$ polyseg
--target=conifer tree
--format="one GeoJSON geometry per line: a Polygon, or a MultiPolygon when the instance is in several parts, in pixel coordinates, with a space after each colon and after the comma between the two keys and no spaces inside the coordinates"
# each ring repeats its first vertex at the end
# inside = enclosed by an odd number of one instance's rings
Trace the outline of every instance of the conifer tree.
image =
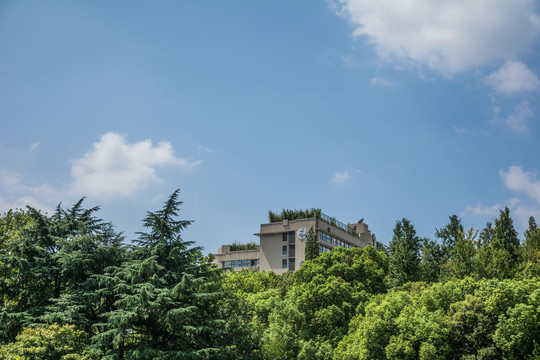
{"type": "Polygon", "coordinates": [[[305,260],[311,260],[316,258],[319,254],[319,247],[317,243],[317,237],[314,231],[312,226],[312,228],[310,228],[306,242],[305,249],[305,260]]]}
{"type": "Polygon", "coordinates": [[[500,215],[498,219],[495,220],[494,233],[491,243],[493,254],[493,271],[495,276],[500,279],[503,278],[511,277],[519,262],[519,247],[520,243],[517,236],[517,232],[513,226],[513,222],[509,215],[510,211],[507,206],[505,209],[500,211],[500,215]]]}
{"type": "Polygon", "coordinates": [[[453,215],[449,217],[450,221],[444,228],[436,230],[436,237],[442,240],[442,245],[445,252],[448,257],[453,249],[454,249],[456,241],[460,238],[460,234],[463,234],[464,230],[460,220],[457,215],[453,215]]]}
{"type": "Polygon", "coordinates": [[[532,263],[536,263],[540,261],[540,229],[537,225],[534,217],[531,216],[529,219],[529,226],[525,233],[524,250],[524,254],[525,260],[532,263]]]}
{"type": "Polygon", "coordinates": [[[390,247],[389,266],[390,270],[389,277],[389,282],[391,286],[398,286],[407,282],[419,280],[420,272],[420,255],[421,241],[416,234],[416,231],[408,219],[404,218],[397,222],[394,230],[394,234],[392,240],[389,245],[390,247]]]}
{"type": "Polygon", "coordinates": [[[202,262],[200,247],[190,247],[192,242],[182,240],[181,233],[192,221],[177,220],[179,208],[182,202],[177,199],[180,191],[176,190],[167,201],[161,211],[149,212],[143,222],[148,231],[139,234],[139,238],[133,251],[133,260],[125,262],[122,266],[111,268],[107,274],[99,276],[103,294],[112,293],[116,300],[114,304],[116,309],[104,315],[106,323],[100,324],[107,330],[93,338],[96,344],[94,351],[111,358],[148,359],[212,359],[223,355],[228,352],[220,345],[222,321],[218,316],[217,301],[221,297],[216,270],[209,264],[202,262]]]}

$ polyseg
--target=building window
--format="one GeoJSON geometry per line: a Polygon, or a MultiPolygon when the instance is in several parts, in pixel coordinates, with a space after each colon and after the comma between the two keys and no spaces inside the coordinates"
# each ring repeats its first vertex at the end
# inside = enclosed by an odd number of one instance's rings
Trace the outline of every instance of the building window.
{"type": "Polygon", "coordinates": [[[282,268],[287,268],[287,259],[283,259],[282,262],[282,268]]]}
{"type": "Polygon", "coordinates": [[[258,259],[254,259],[252,260],[251,261],[251,266],[258,266],[258,259]]]}
{"type": "Polygon", "coordinates": [[[285,255],[287,254],[287,246],[283,246],[282,249],[282,254],[285,255]]]}
{"type": "Polygon", "coordinates": [[[232,268],[249,267],[250,265],[250,260],[248,259],[244,260],[239,260],[225,261],[225,267],[228,268],[232,268]]]}
{"type": "Polygon", "coordinates": [[[294,271],[295,269],[295,258],[290,258],[289,261],[289,271],[294,271]]]}
{"type": "Polygon", "coordinates": [[[294,244],[295,242],[295,231],[291,231],[288,233],[289,237],[289,242],[290,244],[294,244]]]}
{"type": "Polygon", "coordinates": [[[295,245],[289,245],[289,255],[290,257],[294,257],[295,255],[295,245]]]}
{"type": "Polygon", "coordinates": [[[283,233],[282,236],[283,234],[283,241],[287,241],[287,233],[283,233]]]}

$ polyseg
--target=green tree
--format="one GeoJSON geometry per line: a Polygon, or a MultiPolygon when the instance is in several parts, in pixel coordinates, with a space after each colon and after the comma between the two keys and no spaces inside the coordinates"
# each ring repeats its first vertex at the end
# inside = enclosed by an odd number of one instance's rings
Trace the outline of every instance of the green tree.
{"type": "Polygon", "coordinates": [[[305,249],[305,260],[312,260],[316,258],[319,254],[319,247],[317,243],[317,236],[314,231],[312,226],[312,228],[310,228],[306,242],[305,249]]]}
{"type": "Polygon", "coordinates": [[[190,247],[192,242],[181,239],[181,232],[193,221],[177,220],[179,208],[182,202],[178,200],[179,190],[176,190],[166,202],[163,208],[156,212],[148,212],[143,224],[149,231],[140,233],[133,251],[133,260],[127,261],[120,267],[111,267],[106,274],[98,277],[102,286],[101,293],[112,293],[116,300],[114,304],[115,309],[103,315],[107,323],[99,324],[107,330],[93,337],[96,344],[95,348],[107,357],[137,359],[210,359],[223,357],[231,352],[221,343],[224,321],[219,317],[218,300],[222,297],[217,269],[209,264],[202,261],[200,247],[190,247]]]}
{"type": "Polygon", "coordinates": [[[0,347],[0,360],[81,360],[90,359],[84,350],[88,341],[87,336],[84,332],[76,329],[74,325],[68,325],[60,326],[56,324],[52,324],[44,327],[36,328],[25,328],[17,337],[15,342],[0,347]]]}
{"type": "Polygon", "coordinates": [[[516,268],[519,263],[519,249],[520,243],[510,215],[510,211],[507,206],[505,209],[500,211],[500,215],[498,219],[495,220],[495,224],[493,237],[491,240],[491,245],[493,253],[493,258],[492,271],[496,278],[503,278],[512,277],[516,268]]]}
{"type": "Polygon", "coordinates": [[[470,228],[465,235],[462,231],[459,235],[454,245],[454,247],[449,260],[446,265],[446,269],[451,277],[453,277],[461,279],[475,274],[477,255],[477,244],[476,239],[478,232],[470,228]]]}
{"type": "Polygon", "coordinates": [[[456,215],[449,216],[450,222],[443,228],[436,230],[436,237],[442,240],[442,247],[446,257],[450,257],[451,253],[455,247],[455,243],[460,239],[460,234],[463,234],[464,230],[460,220],[456,215]]]}
{"type": "Polygon", "coordinates": [[[398,286],[407,282],[419,280],[420,274],[420,256],[421,242],[420,238],[416,235],[416,231],[408,219],[404,218],[397,222],[393,231],[394,233],[392,240],[389,245],[390,249],[389,264],[390,269],[389,276],[389,286],[398,286]]]}
{"type": "Polygon", "coordinates": [[[529,219],[529,226],[525,233],[525,240],[523,245],[524,249],[524,257],[526,261],[536,263],[540,261],[540,229],[537,225],[534,217],[531,216],[529,219]]]}
{"type": "Polygon", "coordinates": [[[422,245],[421,253],[420,270],[420,280],[427,282],[434,282],[438,281],[440,276],[442,263],[444,259],[444,253],[442,247],[434,241],[427,238],[421,239],[422,245]]]}

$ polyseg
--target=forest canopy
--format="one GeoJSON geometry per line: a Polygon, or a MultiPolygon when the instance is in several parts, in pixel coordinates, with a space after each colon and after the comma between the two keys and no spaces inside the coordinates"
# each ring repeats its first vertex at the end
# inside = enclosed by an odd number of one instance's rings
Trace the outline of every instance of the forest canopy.
{"type": "MultiPolygon", "coordinates": [[[[59,206],[51,216],[32,208],[7,211],[0,218],[0,359],[341,359],[540,359],[540,230],[532,216],[523,239],[519,239],[508,208],[501,210],[498,218],[483,229],[465,229],[456,215],[450,216],[448,224],[436,230],[434,239],[419,236],[410,220],[404,218],[396,222],[393,238],[383,252],[373,247],[344,249],[339,247],[322,255],[311,249],[306,261],[297,271],[280,275],[270,272],[222,271],[202,256],[202,249],[183,237],[183,232],[193,221],[180,218],[180,194],[177,189],[159,210],[148,212],[143,220],[144,230],[132,241],[127,241],[111,224],[97,217],[99,207],[85,209],[83,199],[67,210],[59,206]]],[[[284,212],[272,218],[318,217],[316,208],[313,212],[284,212]]]]}

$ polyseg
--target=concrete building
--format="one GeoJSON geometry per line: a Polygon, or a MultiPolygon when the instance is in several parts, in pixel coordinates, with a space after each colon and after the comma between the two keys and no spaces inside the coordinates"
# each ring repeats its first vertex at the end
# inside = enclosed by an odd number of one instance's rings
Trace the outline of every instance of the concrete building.
{"type": "Polygon", "coordinates": [[[356,247],[364,247],[368,245],[376,246],[376,239],[363,221],[355,224],[345,224],[323,214],[320,218],[310,218],[294,220],[288,220],[260,225],[260,232],[255,235],[260,237],[260,269],[266,271],[271,270],[280,274],[298,269],[305,260],[305,244],[310,228],[316,233],[320,253],[330,251],[334,248],[340,246],[347,248],[356,247]]]}
{"type": "Polygon", "coordinates": [[[355,247],[376,246],[376,237],[369,230],[367,224],[363,223],[363,219],[354,224],[344,224],[322,213],[320,217],[291,220],[285,220],[260,225],[260,232],[253,235],[260,237],[260,248],[256,250],[230,251],[230,245],[225,245],[220,248],[214,262],[221,268],[232,268],[236,270],[250,268],[254,270],[273,271],[279,274],[298,269],[305,260],[305,245],[310,229],[315,232],[320,253],[326,252],[340,246],[347,248],[355,247]]]}
{"type": "Polygon", "coordinates": [[[213,262],[215,264],[220,268],[230,268],[239,271],[243,269],[247,269],[257,271],[259,270],[260,252],[260,247],[253,249],[242,249],[242,247],[227,245],[222,245],[219,249],[217,254],[214,254],[215,258],[213,262]]]}

